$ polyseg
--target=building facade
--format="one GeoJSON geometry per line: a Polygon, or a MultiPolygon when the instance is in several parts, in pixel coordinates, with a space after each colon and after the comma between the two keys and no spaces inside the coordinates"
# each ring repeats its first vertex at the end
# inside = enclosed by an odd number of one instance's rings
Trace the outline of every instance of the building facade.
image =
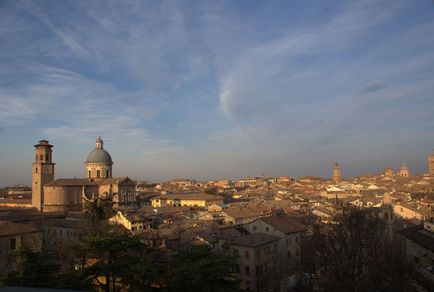
{"type": "Polygon", "coordinates": [[[223,254],[237,257],[237,261],[234,267],[234,271],[238,274],[240,282],[240,289],[248,291],[275,291],[278,287],[278,274],[279,270],[277,244],[279,238],[272,235],[260,233],[250,234],[226,241],[223,245],[223,254]]]}
{"type": "Polygon", "coordinates": [[[32,165],[32,206],[43,212],[55,212],[82,211],[86,200],[95,197],[112,197],[115,207],[123,206],[133,204],[136,198],[136,183],[128,177],[112,177],[112,168],[113,162],[109,153],[103,147],[103,140],[99,137],[96,141],[96,148],[90,152],[85,163],[87,178],[58,179],[54,180],[54,164],[52,161],[52,146],[45,140],[41,140],[35,147],[35,154],[36,160],[32,165]]]}

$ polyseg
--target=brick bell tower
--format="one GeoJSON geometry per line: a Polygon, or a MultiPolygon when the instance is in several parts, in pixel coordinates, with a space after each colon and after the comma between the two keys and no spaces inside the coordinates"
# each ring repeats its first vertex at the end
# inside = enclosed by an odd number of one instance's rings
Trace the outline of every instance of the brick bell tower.
{"type": "Polygon", "coordinates": [[[43,197],[43,186],[48,183],[54,180],[54,166],[56,164],[52,162],[52,147],[47,140],[40,140],[38,144],[34,145],[35,149],[35,161],[32,165],[32,206],[36,208],[40,211],[42,211],[42,206],[44,202],[43,197]]]}

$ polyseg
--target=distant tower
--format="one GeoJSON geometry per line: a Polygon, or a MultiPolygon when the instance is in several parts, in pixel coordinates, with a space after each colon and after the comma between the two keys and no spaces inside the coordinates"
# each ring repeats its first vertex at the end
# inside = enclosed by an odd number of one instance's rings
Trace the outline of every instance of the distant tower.
{"type": "Polygon", "coordinates": [[[428,156],[428,172],[430,176],[434,176],[434,153],[432,153],[432,154],[428,156]]]}
{"type": "Polygon", "coordinates": [[[402,177],[406,177],[410,176],[410,172],[406,164],[404,163],[403,163],[399,170],[398,174],[397,175],[402,177]]]}
{"type": "Polygon", "coordinates": [[[96,140],[96,148],[88,154],[85,164],[86,168],[87,176],[90,179],[95,179],[112,178],[112,167],[113,163],[112,159],[110,155],[103,147],[103,140],[99,136],[96,140]]]}
{"type": "Polygon", "coordinates": [[[43,201],[43,186],[48,183],[54,180],[54,167],[55,163],[52,162],[52,147],[47,140],[40,140],[38,144],[34,145],[35,149],[35,161],[32,165],[32,206],[36,208],[41,212],[43,201]]]}
{"type": "Polygon", "coordinates": [[[391,168],[385,168],[384,171],[384,176],[387,177],[392,177],[393,175],[393,169],[391,168]]]}
{"type": "Polygon", "coordinates": [[[341,171],[340,167],[338,163],[335,163],[334,167],[333,168],[333,180],[338,183],[339,181],[340,183],[341,177],[341,171]]]}

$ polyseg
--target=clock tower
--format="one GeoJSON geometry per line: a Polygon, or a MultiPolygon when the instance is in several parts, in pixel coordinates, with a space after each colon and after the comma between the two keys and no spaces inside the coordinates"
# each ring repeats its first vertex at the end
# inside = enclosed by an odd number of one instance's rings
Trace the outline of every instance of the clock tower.
{"type": "Polygon", "coordinates": [[[47,140],[40,140],[38,144],[34,145],[35,149],[35,161],[32,165],[32,206],[37,208],[40,211],[42,211],[42,206],[44,202],[43,197],[43,186],[48,183],[54,181],[54,165],[55,165],[52,161],[52,147],[47,140]]]}

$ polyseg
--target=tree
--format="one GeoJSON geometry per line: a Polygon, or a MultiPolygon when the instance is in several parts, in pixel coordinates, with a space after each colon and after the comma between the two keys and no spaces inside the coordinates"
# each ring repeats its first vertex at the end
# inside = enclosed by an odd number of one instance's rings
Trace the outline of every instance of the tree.
{"type": "Polygon", "coordinates": [[[103,199],[99,197],[92,197],[92,199],[86,199],[85,208],[85,222],[86,232],[91,235],[97,235],[108,230],[108,221],[115,213],[113,206],[113,202],[111,198],[105,198],[103,199]]]}
{"type": "Polygon", "coordinates": [[[235,259],[231,257],[213,254],[207,247],[193,247],[189,250],[183,251],[178,254],[171,266],[169,276],[170,280],[168,284],[170,291],[235,291],[239,288],[236,276],[232,271],[232,268],[235,263],[235,259]]]}
{"type": "MultiPolygon", "coordinates": [[[[376,216],[369,210],[346,208],[335,219],[336,224],[330,225],[317,225],[314,229],[314,234],[308,241],[303,244],[304,248],[302,263],[302,275],[315,275],[315,285],[322,291],[405,291],[410,275],[410,268],[406,263],[399,247],[386,234],[386,226],[384,221],[376,216]]],[[[305,290],[312,287],[309,277],[304,277],[306,286],[305,290]]]]}
{"type": "Polygon", "coordinates": [[[27,248],[20,248],[11,255],[11,259],[15,266],[14,271],[8,274],[7,278],[5,280],[5,284],[11,286],[38,287],[54,287],[56,282],[56,273],[59,267],[51,261],[51,257],[47,252],[37,251],[27,248]]]}
{"type": "Polygon", "coordinates": [[[89,279],[98,286],[102,286],[107,291],[115,291],[132,285],[136,286],[137,284],[130,281],[136,277],[132,276],[137,272],[132,267],[138,266],[138,262],[143,258],[144,245],[136,238],[128,234],[115,233],[111,232],[101,234],[85,238],[82,243],[82,249],[87,251],[87,262],[81,272],[87,279],[89,279]]]}

